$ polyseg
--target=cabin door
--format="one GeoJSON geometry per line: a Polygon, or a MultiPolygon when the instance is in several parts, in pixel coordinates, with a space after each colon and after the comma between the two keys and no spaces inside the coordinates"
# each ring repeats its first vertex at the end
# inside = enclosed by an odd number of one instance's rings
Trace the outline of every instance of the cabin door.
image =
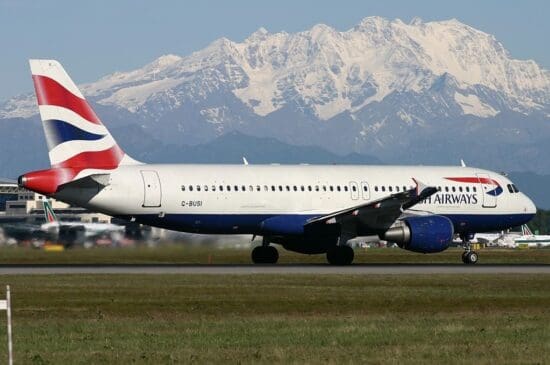
{"type": "Polygon", "coordinates": [[[362,181],[361,184],[361,192],[363,200],[369,200],[370,196],[370,193],[368,184],[366,181],[362,181]]]}
{"type": "Polygon", "coordinates": [[[490,175],[485,173],[476,174],[479,180],[480,187],[481,187],[483,207],[488,208],[495,208],[497,204],[497,196],[502,192],[502,188],[500,186],[495,180],[491,179],[490,175]]]}
{"type": "Polygon", "coordinates": [[[143,207],[161,207],[161,185],[159,177],[156,171],[147,171],[143,170],[145,171],[141,171],[144,187],[144,196],[143,207]]]}
{"type": "Polygon", "coordinates": [[[357,200],[359,197],[359,191],[357,182],[350,182],[350,187],[351,197],[353,200],[357,200]]]}

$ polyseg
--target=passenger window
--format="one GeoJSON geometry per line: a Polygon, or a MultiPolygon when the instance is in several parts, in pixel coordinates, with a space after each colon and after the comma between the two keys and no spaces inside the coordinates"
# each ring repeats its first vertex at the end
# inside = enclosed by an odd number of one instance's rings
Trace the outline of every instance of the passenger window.
{"type": "Polygon", "coordinates": [[[363,188],[364,191],[366,192],[368,189],[366,185],[364,185],[363,188]]]}
{"type": "Polygon", "coordinates": [[[208,191],[208,186],[206,185],[204,185],[204,191],[208,191]]]}
{"type": "Polygon", "coordinates": [[[293,186],[293,189],[296,193],[297,189],[297,186],[293,186]]]}
{"type": "Polygon", "coordinates": [[[220,185],[219,188],[220,191],[223,191],[223,185],[220,185]]]}
{"type": "Polygon", "coordinates": [[[406,191],[407,190],[405,185],[404,187],[403,185],[403,191],[406,191]]]}
{"type": "Polygon", "coordinates": [[[310,191],[311,193],[312,189],[312,188],[309,184],[308,187],[308,191],[310,191]]]}
{"type": "Polygon", "coordinates": [[[470,191],[469,186],[466,186],[465,188],[466,192],[469,192],[470,191]]]}
{"type": "Polygon", "coordinates": [[[323,185],[322,189],[323,187],[323,191],[327,191],[327,190],[326,186],[323,185]]]}
{"type": "Polygon", "coordinates": [[[332,193],[334,190],[332,184],[330,187],[329,185],[329,189],[332,193]]]}
{"type": "Polygon", "coordinates": [[[216,191],[216,186],[214,185],[212,185],[212,191],[216,191]]]}
{"type": "Polygon", "coordinates": [[[189,187],[189,191],[193,191],[193,187],[191,184],[189,187]]]}
{"type": "Polygon", "coordinates": [[[302,192],[305,191],[305,188],[302,184],[301,189],[302,192]]]}
{"type": "Polygon", "coordinates": [[[243,185],[242,184],[241,189],[242,191],[246,191],[246,187],[243,185]]]}
{"type": "Polygon", "coordinates": [[[201,191],[201,189],[200,185],[198,185],[196,186],[197,190],[197,191],[201,191]]]}
{"type": "Polygon", "coordinates": [[[385,186],[382,186],[381,188],[382,192],[385,192],[385,186]]]}
{"type": "Polygon", "coordinates": [[[459,192],[463,192],[463,189],[461,185],[459,188],[459,192]]]}
{"type": "Polygon", "coordinates": [[[348,190],[348,186],[344,186],[344,191],[347,192],[348,190]]]}
{"type": "Polygon", "coordinates": [[[279,191],[283,191],[283,187],[280,185],[278,186],[279,190],[279,191]]]}
{"type": "Polygon", "coordinates": [[[341,191],[341,187],[338,185],[336,188],[339,193],[341,191]]]}
{"type": "Polygon", "coordinates": [[[377,192],[378,192],[378,186],[375,186],[374,190],[377,192]]]}
{"type": "Polygon", "coordinates": [[[445,186],[445,192],[449,192],[449,187],[447,186],[445,186]]]}
{"type": "Polygon", "coordinates": [[[275,191],[276,189],[274,185],[272,185],[271,188],[272,191],[275,191]]]}
{"type": "Polygon", "coordinates": [[[392,192],[393,190],[392,186],[389,186],[388,188],[389,192],[392,192]]]}
{"type": "Polygon", "coordinates": [[[269,190],[267,185],[264,185],[264,191],[268,192],[267,191],[269,190]]]}
{"type": "Polygon", "coordinates": [[[181,188],[182,191],[185,191],[186,189],[184,185],[182,185],[181,188]]]}
{"type": "Polygon", "coordinates": [[[237,185],[234,186],[234,191],[238,192],[239,189],[237,185]]]}
{"type": "Polygon", "coordinates": [[[252,185],[249,186],[249,191],[251,191],[251,193],[254,189],[252,185]]]}
{"type": "Polygon", "coordinates": [[[227,191],[231,191],[231,186],[229,185],[227,185],[227,191]]]}
{"type": "Polygon", "coordinates": [[[317,184],[315,187],[315,191],[318,192],[319,191],[319,187],[317,184]]]}
{"type": "Polygon", "coordinates": [[[477,192],[477,188],[475,186],[473,187],[472,188],[473,192],[477,192]]]}
{"type": "Polygon", "coordinates": [[[452,186],[451,190],[452,188],[452,192],[455,192],[456,190],[455,186],[452,186]]]}
{"type": "Polygon", "coordinates": [[[260,185],[258,185],[257,184],[256,189],[259,193],[261,190],[261,189],[260,185]]]}
{"type": "Polygon", "coordinates": [[[356,192],[357,190],[357,188],[354,184],[352,187],[353,192],[356,192]]]}
{"type": "Polygon", "coordinates": [[[399,186],[396,186],[395,188],[396,192],[399,192],[399,186]]]}
{"type": "Polygon", "coordinates": [[[290,191],[290,186],[287,185],[286,188],[287,191],[290,191]]]}

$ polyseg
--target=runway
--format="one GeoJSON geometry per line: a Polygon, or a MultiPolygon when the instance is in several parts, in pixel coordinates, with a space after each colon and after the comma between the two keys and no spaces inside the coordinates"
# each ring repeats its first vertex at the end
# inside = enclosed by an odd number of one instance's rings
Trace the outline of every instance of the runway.
{"type": "Polygon", "coordinates": [[[169,264],[151,265],[135,264],[103,265],[45,265],[0,265],[0,275],[16,275],[59,274],[63,275],[84,274],[153,274],[218,275],[276,274],[308,274],[319,275],[323,274],[342,275],[364,275],[368,274],[391,275],[414,274],[550,274],[550,265],[510,265],[506,264],[498,265],[422,264],[358,264],[347,266],[334,266],[318,264],[300,265],[296,264],[262,265],[189,265],[181,264],[175,265],[169,264]]]}

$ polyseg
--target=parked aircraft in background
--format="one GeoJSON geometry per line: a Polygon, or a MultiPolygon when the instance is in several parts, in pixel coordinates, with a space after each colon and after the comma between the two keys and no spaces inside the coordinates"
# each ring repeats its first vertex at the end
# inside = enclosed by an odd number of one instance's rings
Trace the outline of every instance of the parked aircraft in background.
{"type": "Polygon", "coordinates": [[[545,235],[533,234],[529,228],[526,224],[522,226],[522,235],[514,240],[518,246],[525,245],[531,248],[546,247],[550,247],[550,235],[545,235]]]}
{"type": "Polygon", "coordinates": [[[63,222],[58,219],[48,201],[43,202],[46,221],[41,227],[41,230],[47,233],[51,237],[55,237],[54,240],[66,246],[70,246],[76,243],[80,243],[89,245],[97,239],[101,237],[108,237],[114,242],[118,242],[123,238],[125,231],[125,226],[107,223],[103,223],[67,222],[63,222]]]}
{"type": "Polygon", "coordinates": [[[543,235],[533,234],[526,224],[521,226],[521,232],[509,231],[503,231],[499,233],[490,233],[476,234],[475,238],[477,242],[492,246],[496,246],[513,248],[522,247],[535,248],[546,247],[550,247],[550,235],[543,235]]]}
{"type": "Polygon", "coordinates": [[[354,254],[347,241],[358,236],[376,235],[405,249],[422,253],[440,252],[449,247],[455,233],[461,236],[465,249],[461,259],[466,263],[478,262],[478,254],[470,249],[470,240],[474,233],[508,228],[526,223],[534,216],[536,209],[531,200],[517,189],[507,177],[491,171],[468,167],[393,166],[221,165],[187,165],[143,164],[129,157],[118,145],[60,64],[53,60],[31,60],[30,64],[40,112],[48,146],[51,168],[27,173],[19,177],[19,186],[92,210],[144,224],[180,231],[216,234],[247,234],[263,236],[263,244],[252,251],[252,260],[257,263],[276,263],[279,253],[270,243],[280,244],[286,249],[307,254],[325,253],[330,264],[351,264],[354,254]]]}

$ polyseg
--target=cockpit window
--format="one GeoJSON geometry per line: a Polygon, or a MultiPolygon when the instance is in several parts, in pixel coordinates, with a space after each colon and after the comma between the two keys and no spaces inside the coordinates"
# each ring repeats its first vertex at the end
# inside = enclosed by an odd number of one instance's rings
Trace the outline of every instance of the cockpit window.
{"type": "Polygon", "coordinates": [[[512,183],[512,187],[515,193],[518,193],[519,191],[519,190],[514,183],[513,185],[512,183]]]}
{"type": "Polygon", "coordinates": [[[515,193],[514,192],[513,188],[511,184],[507,184],[508,191],[511,193],[515,193]]]}

